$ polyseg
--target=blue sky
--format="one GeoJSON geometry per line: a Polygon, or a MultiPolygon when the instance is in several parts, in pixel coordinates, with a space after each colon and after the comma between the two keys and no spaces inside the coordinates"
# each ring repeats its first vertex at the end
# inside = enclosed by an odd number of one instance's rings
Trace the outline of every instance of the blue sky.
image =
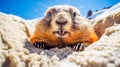
{"type": "Polygon", "coordinates": [[[98,9],[103,9],[101,8],[111,6],[113,5],[119,2],[120,2],[120,0],[0,0],[0,12],[8,13],[9,14],[13,14],[21,17],[25,19],[32,19],[42,17],[44,16],[44,13],[48,7],[56,5],[66,5],[64,4],[69,5],[71,5],[77,7],[80,11],[83,16],[86,16],[87,12],[87,11],[91,9],[93,11],[97,10],[98,9]]]}

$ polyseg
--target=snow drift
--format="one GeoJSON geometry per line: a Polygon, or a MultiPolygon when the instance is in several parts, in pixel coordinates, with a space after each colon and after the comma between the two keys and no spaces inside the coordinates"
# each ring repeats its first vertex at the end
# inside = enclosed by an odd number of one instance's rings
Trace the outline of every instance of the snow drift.
{"type": "Polygon", "coordinates": [[[96,18],[91,20],[91,21],[93,24],[95,30],[99,37],[101,37],[100,40],[92,44],[83,51],[82,52],[78,51],[79,52],[74,51],[69,47],[67,47],[59,49],[60,48],[55,48],[48,50],[40,49],[36,48],[29,43],[28,38],[30,35],[34,26],[34,23],[38,21],[29,20],[29,21],[16,16],[3,13],[0,13],[0,67],[68,67],[66,66],[73,67],[120,67],[120,36],[120,24],[119,26],[120,20],[120,8],[117,6],[120,6],[120,3],[119,3],[107,10],[109,12],[107,13],[102,13],[102,14],[97,16],[96,18]],[[112,10],[113,9],[115,10],[112,10]]]}

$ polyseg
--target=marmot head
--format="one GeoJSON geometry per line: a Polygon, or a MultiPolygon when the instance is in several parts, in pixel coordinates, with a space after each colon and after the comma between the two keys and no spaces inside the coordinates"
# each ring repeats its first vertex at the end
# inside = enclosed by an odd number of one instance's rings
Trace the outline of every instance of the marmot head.
{"type": "Polygon", "coordinates": [[[47,17],[48,22],[48,26],[52,29],[52,33],[57,37],[63,38],[69,35],[70,34],[70,30],[76,28],[74,27],[78,27],[74,25],[78,22],[75,22],[75,18],[78,16],[80,16],[80,14],[78,10],[78,9],[75,8],[75,7],[63,5],[61,6],[55,6],[48,9],[45,16],[45,20],[47,17]]]}
{"type": "Polygon", "coordinates": [[[37,41],[41,41],[46,42],[46,43],[56,45],[54,46],[61,44],[70,44],[78,42],[83,41],[90,38],[89,35],[87,27],[85,24],[85,19],[82,17],[80,17],[80,13],[78,9],[74,7],[66,5],[57,5],[59,6],[54,6],[49,8],[46,12],[45,16],[36,24],[36,31],[34,35],[33,39],[37,41]]]}
{"type": "Polygon", "coordinates": [[[54,6],[49,8],[46,12],[45,17],[43,18],[45,25],[42,26],[44,26],[49,30],[50,28],[51,33],[57,37],[63,38],[69,35],[70,34],[70,30],[72,29],[76,29],[74,28],[78,26],[74,26],[77,25],[77,22],[75,22],[75,18],[78,16],[80,16],[80,14],[77,8],[71,6],[65,5],[57,5],[59,6],[54,6]]]}

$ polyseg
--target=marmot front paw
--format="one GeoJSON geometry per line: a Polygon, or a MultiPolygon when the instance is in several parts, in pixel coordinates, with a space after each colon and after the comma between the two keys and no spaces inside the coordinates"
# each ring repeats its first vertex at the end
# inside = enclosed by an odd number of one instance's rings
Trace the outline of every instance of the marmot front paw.
{"type": "Polygon", "coordinates": [[[84,50],[86,46],[83,44],[81,43],[77,43],[73,46],[73,50],[78,51],[83,51],[84,50]]]}
{"type": "Polygon", "coordinates": [[[32,44],[37,48],[43,49],[42,48],[44,49],[45,47],[45,43],[43,42],[36,42],[32,44]]]}

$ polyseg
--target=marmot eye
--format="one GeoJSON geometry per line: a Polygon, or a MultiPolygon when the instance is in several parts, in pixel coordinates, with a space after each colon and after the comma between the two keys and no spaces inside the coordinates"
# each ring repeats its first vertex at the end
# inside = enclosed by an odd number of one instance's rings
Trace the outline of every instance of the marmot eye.
{"type": "Polygon", "coordinates": [[[78,14],[76,12],[73,12],[73,17],[74,17],[78,14]]]}
{"type": "Polygon", "coordinates": [[[51,12],[48,12],[47,16],[50,17],[51,17],[51,12]]]}

